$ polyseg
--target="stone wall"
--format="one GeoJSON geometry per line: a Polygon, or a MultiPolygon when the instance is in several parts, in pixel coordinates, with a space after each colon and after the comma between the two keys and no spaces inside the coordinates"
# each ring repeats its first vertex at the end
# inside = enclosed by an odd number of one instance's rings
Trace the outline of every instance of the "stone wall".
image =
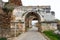
{"type": "Polygon", "coordinates": [[[0,8],[0,35],[4,35],[0,37],[4,37],[8,35],[10,31],[10,22],[11,16],[11,12],[6,13],[5,10],[4,12],[2,8],[0,8]]]}
{"type": "Polygon", "coordinates": [[[57,30],[57,23],[41,23],[42,31],[51,30],[57,30]]]}
{"type": "MultiPolygon", "coordinates": [[[[50,8],[50,6],[44,6],[42,7],[42,6],[20,6],[14,9],[14,11],[13,11],[13,15],[15,15],[16,16],[16,18],[24,18],[24,16],[26,16],[26,14],[28,14],[29,12],[34,12],[40,15],[40,19],[41,19],[41,21],[54,21],[55,20],[55,15],[52,15],[51,10],[49,8],[50,8]],[[48,11],[47,9],[49,9],[50,12],[48,13],[45,12],[48,11]],[[46,9],[46,8],[48,8],[46,9]],[[45,9],[45,10],[44,9],[45,9]],[[19,14],[19,15],[18,15],[19,14]]],[[[55,13],[54,13],[55,14],[55,13]]]]}
{"type": "Polygon", "coordinates": [[[18,22],[11,22],[11,29],[10,34],[11,32],[11,37],[14,37],[20,35],[23,31],[23,27],[22,23],[18,22]]]}

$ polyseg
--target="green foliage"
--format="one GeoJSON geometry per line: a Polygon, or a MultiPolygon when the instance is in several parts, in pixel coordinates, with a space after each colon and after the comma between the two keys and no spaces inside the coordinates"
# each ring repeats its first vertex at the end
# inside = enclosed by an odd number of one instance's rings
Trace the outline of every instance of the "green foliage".
{"type": "Polygon", "coordinates": [[[10,3],[8,2],[6,2],[4,6],[4,7],[8,4],[10,3]]]}
{"type": "Polygon", "coordinates": [[[55,19],[55,21],[60,22],[60,20],[59,19],[55,19]]]}
{"type": "Polygon", "coordinates": [[[60,40],[60,36],[57,34],[53,33],[53,31],[51,30],[49,31],[44,31],[43,33],[52,40],[60,40]]]}
{"type": "Polygon", "coordinates": [[[0,38],[0,40],[7,40],[7,38],[0,38]]]}
{"type": "Polygon", "coordinates": [[[3,7],[2,9],[6,12],[7,12],[11,11],[12,12],[14,8],[12,6],[11,8],[3,7]]]}
{"type": "Polygon", "coordinates": [[[8,13],[10,11],[5,7],[3,8],[2,8],[4,12],[8,13]]]}
{"type": "Polygon", "coordinates": [[[12,12],[14,8],[15,7],[13,7],[9,5],[8,6],[9,2],[6,2],[3,8],[2,8],[4,12],[8,13],[9,11],[12,12]]]}

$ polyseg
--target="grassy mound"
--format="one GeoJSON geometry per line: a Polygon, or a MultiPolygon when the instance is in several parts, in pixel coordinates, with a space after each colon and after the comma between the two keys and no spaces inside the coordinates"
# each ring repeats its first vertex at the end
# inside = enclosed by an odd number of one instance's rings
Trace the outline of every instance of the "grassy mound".
{"type": "Polygon", "coordinates": [[[50,30],[48,31],[44,31],[43,33],[52,40],[60,40],[60,35],[54,33],[54,32],[50,30]]]}

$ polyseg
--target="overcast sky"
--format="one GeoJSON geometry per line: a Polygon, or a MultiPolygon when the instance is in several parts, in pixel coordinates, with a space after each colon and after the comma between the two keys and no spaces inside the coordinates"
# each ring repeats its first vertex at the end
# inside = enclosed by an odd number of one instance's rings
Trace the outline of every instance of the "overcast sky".
{"type": "MultiPolygon", "coordinates": [[[[46,5],[50,5],[51,6],[51,10],[54,11],[55,11],[55,17],[58,19],[60,19],[60,0],[22,0],[23,5],[26,6],[37,6],[46,5]]],[[[2,1],[8,2],[8,0],[4,0],[2,1]]]]}

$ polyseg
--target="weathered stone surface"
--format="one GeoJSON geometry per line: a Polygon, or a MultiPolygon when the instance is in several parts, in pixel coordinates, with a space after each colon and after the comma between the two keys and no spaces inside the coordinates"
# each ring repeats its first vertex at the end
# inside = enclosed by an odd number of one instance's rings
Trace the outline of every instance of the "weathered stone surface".
{"type": "Polygon", "coordinates": [[[13,5],[22,6],[22,4],[21,0],[9,0],[9,3],[12,3],[13,5]]]}
{"type": "MultiPolygon", "coordinates": [[[[24,21],[24,25],[25,29],[29,27],[30,25],[31,27],[30,23],[31,25],[31,18],[28,17],[35,16],[36,17],[39,23],[39,29],[38,27],[39,31],[52,30],[56,30],[57,28],[57,22],[55,22],[55,15],[53,15],[49,12],[48,15],[46,11],[52,11],[49,9],[51,9],[50,6],[21,6],[16,8],[15,8],[13,12],[13,16],[14,14],[16,19],[14,21],[22,20],[21,21],[23,20],[24,21]]],[[[32,21],[33,21],[33,20],[32,19],[32,21]]]]}

